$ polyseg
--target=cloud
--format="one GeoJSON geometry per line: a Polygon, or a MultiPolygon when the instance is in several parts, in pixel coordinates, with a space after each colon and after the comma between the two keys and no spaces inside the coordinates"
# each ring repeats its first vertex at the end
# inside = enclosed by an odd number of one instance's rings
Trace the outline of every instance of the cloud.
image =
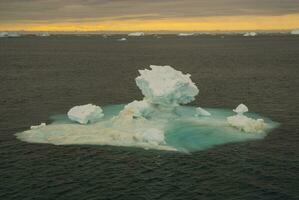
{"type": "Polygon", "coordinates": [[[299,13],[299,0],[210,0],[124,0],[70,0],[66,1],[56,0],[0,0],[0,23],[6,23],[26,21],[34,22],[43,21],[51,22],[64,21],[79,21],[90,20],[99,21],[107,19],[124,20],[133,19],[140,20],[167,19],[176,18],[226,16],[244,16],[248,15],[269,16],[278,16],[299,13]]]}

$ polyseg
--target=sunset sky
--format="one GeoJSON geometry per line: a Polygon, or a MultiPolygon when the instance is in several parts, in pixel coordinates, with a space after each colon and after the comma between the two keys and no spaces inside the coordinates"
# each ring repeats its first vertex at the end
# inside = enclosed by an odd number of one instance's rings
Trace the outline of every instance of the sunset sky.
{"type": "Polygon", "coordinates": [[[15,31],[19,30],[32,31],[213,31],[256,30],[286,30],[299,28],[299,0],[0,0],[0,31],[15,31]]]}

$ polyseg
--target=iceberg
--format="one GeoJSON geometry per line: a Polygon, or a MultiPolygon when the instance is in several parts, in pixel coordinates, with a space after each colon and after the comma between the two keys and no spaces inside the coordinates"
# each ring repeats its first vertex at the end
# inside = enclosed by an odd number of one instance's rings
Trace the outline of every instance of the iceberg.
{"type": "Polygon", "coordinates": [[[257,33],[255,32],[248,32],[246,33],[242,36],[248,37],[252,37],[257,36],[257,33]]]}
{"type": "Polygon", "coordinates": [[[36,36],[43,37],[49,37],[51,35],[47,32],[44,32],[36,34],[36,36]]]}
{"type": "Polygon", "coordinates": [[[100,119],[104,116],[103,111],[101,108],[101,107],[95,105],[89,104],[85,104],[87,105],[76,106],[70,109],[67,114],[70,120],[75,121],[81,124],[93,123],[100,119]]]}
{"type": "Polygon", "coordinates": [[[234,111],[237,115],[231,116],[233,112],[231,110],[217,109],[209,109],[209,112],[203,108],[183,105],[194,100],[199,91],[197,87],[190,77],[190,74],[185,74],[169,66],[161,66],[151,65],[149,69],[139,70],[140,75],[136,77],[135,81],[144,96],[142,100],[135,100],[125,105],[116,105],[101,107],[90,104],[72,107],[63,118],[55,120],[50,124],[42,123],[36,126],[31,126],[31,129],[16,134],[19,140],[35,143],[48,143],[58,145],[79,144],[106,145],[133,147],[137,147],[147,149],[187,152],[209,148],[216,145],[232,142],[254,139],[260,139],[265,137],[265,133],[275,127],[274,123],[266,118],[259,117],[255,119],[245,116],[249,109],[244,104],[240,104],[234,111]],[[78,123],[71,123],[67,118],[78,123]],[[244,134],[244,132],[256,133],[254,134],[244,134]]]}
{"type": "Polygon", "coordinates": [[[127,39],[125,38],[121,38],[116,41],[127,41],[127,39]]]}
{"type": "Polygon", "coordinates": [[[162,66],[150,65],[151,70],[146,69],[142,70],[139,70],[140,75],[135,80],[137,85],[141,91],[144,96],[144,99],[148,101],[153,104],[156,104],[167,107],[172,107],[177,106],[181,104],[186,104],[194,100],[199,91],[197,87],[190,78],[191,74],[184,74],[180,71],[175,70],[170,66],[162,66]]]}
{"type": "Polygon", "coordinates": [[[128,36],[138,37],[143,36],[146,34],[142,32],[132,32],[134,33],[129,33],[128,36]]]}
{"type": "Polygon", "coordinates": [[[178,36],[180,37],[193,36],[195,34],[193,33],[179,33],[178,36]]]}
{"type": "Polygon", "coordinates": [[[292,30],[291,33],[293,35],[299,35],[299,29],[294,29],[296,30],[292,30]]]}
{"type": "Polygon", "coordinates": [[[0,32],[0,37],[8,37],[8,33],[6,32],[0,32]]]}
{"type": "Polygon", "coordinates": [[[0,35],[0,37],[20,37],[21,35],[21,34],[14,32],[1,32],[0,35]]]}
{"type": "Polygon", "coordinates": [[[238,129],[245,132],[252,133],[260,133],[264,131],[267,127],[267,125],[264,121],[263,119],[256,119],[250,118],[244,115],[244,113],[248,112],[248,108],[244,104],[240,104],[237,108],[232,111],[238,113],[234,116],[227,117],[227,121],[229,125],[238,129]]]}

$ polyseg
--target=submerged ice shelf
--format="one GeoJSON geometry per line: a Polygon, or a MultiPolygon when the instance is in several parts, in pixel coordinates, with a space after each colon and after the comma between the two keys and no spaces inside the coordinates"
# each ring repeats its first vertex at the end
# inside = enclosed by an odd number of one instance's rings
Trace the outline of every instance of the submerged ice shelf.
{"type": "Polygon", "coordinates": [[[36,126],[32,129],[17,134],[17,138],[27,142],[40,143],[49,143],[57,145],[76,144],[107,145],[135,147],[140,147],[146,149],[152,149],[187,152],[209,148],[216,145],[232,142],[242,141],[254,139],[260,139],[266,136],[267,132],[276,127],[277,123],[253,113],[245,113],[249,110],[245,105],[241,104],[234,110],[216,109],[206,109],[199,107],[189,107],[184,105],[194,100],[199,91],[197,87],[190,79],[191,75],[182,73],[169,66],[152,66],[150,70],[139,70],[140,75],[134,80],[144,96],[144,100],[134,101],[125,105],[118,105],[106,106],[102,108],[91,104],[80,106],[76,106],[70,109],[68,116],[64,115],[59,118],[56,117],[52,123],[48,125],[36,126]]]}

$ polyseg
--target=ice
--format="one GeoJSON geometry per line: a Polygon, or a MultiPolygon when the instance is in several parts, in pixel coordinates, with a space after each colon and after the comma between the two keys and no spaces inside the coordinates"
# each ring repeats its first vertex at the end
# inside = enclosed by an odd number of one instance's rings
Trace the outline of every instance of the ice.
{"type": "Polygon", "coordinates": [[[245,132],[255,133],[259,133],[264,131],[267,127],[267,125],[264,121],[263,119],[256,119],[250,118],[244,115],[245,112],[248,112],[248,109],[246,105],[242,104],[240,104],[237,108],[232,111],[238,113],[234,116],[227,117],[227,121],[229,125],[238,129],[245,132]]]}
{"type": "Polygon", "coordinates": [[[16,32],[1,32],[0,35],[0,37],[19,37],[22,35],[16,32]]]}
{"type": "Polygon", "coordinates": [[[242,36],[248,37],[252,37],[257,36],[257,33],[255,32],[248,32],[246,33],[242,36]]]}
{"type": "Polygon", "coordinates": [[[196,114],[195,115],[196,117],[201,116],[211,116],[211,113],[210,113],[206,110],[200,107],[197,107],[196,110],[196,114]]]}
{"type": "Polygon", "coordinates": [[[237,109],[233,109],[233,111],[239,114],[242,114],[249,111],[247,106],[243,104],[239,104],[236,108],[237,109]]]}
{"type": "Polygon", "coordinates": [[[48,143],[57,145],[80,144],[105,145],[132,147],[137,147],[147,149],[151,149],[186,152],[205,149],[217,145],[232,142],[264,138],[266,132],[274,128],[275,124],[270,120],[258,116],[257,119],[251,118],[244,115],[248,110],[247,105],[241,104],[234,110],[237,114],[232,116],[232,110],[216,109],[210,109],[208,111],[200,107],[183,106],[194,100],[199,91],[197,87],[190,78],[190,74],[184,74],[180,71],[176,70],[170,66],[159,66],[151,65],[149,69],[139,70],[140,75],[134,80],[144,96],[143,100],[136,100],[125,105],[104,106],[105,118],[102,108],[98,106],[90,104],[72,107],[67,114],[48,125],[42,123],[36,126],[31,126],[31,129],[17,134],[17,138],[23,141],[38,143],[48,143]],[[67,118],[79,123],[70,123],[67,118]],[[254,134],[244,134],[244,132],[256,133],[254,134]]]}
{"type": "Polygon", "coordinates": [[[249,132],[254,133],[256,132],[259,133],[264,131],[266,127],[266,124],[263,119],[258,119],[256,120],[252,118],[250,118],[244,115],[238,114],[237,115],[229,117],[227,119],[229,125],[245,132],[249,132]]]}
{"type": "Polygon", "coordinates": [[[299,29],[294,29],[296,30],[293,30],[292,29],[291,34],[295,35],[299,35],[299,29]]]}
{"type": "Polygon", "coordinates": [[[116,41],[127,41],[127,39],[125,38],[121,38],[116,41]]]}
{"type": "Polygon", "coordinates": [[[193,36],[195,34],[193,33],[179,33],[178,36],[183,37],[189,36],[193,36]]]}
{"type": "Polygon", "coordinates": [[[29,128],[32,129],[38,129],[46,126],[46,123],[42,123],[39,125],[33,125],[29,128]]]}
{"type": "Polygon", "coordinates": [[[128,36],[138,37],[146,35],[142,32],[132,32],[134,33],[129,33],[128,36]]]}
{"type": "Polygon", "coordinates": [[[67,114],[69,118],[70,119],[77,122],[81,124],[86,124],[90,122],[91,123],[95,122],[104,116],[102,109],[98,106],[90,104],[85,104],[87,105],[76,106],[70,109],[67,114]]]}
{"type": "Polygon", "coordinates": [[[0,37],[8,37],[8,33],[6,32],[0,32],[0,37]]]}
{"type": "Polygon", "coordinates": [[[140,75],[135,80],[137,85],[142,92],[146,100],[153,104],[156,104],[169,107],[173,106],[177,106],[181,104],[186,104],[194,100],[199,91],[195,84],[194,84],[190,78],[191,74],[184,74],[180,71],[175,70],[170,66],[162,66],[150,65],[151,70],[146,69],[144,70],[139,70],[140,75]]]}
{"type": "Polygon", "coordinates": [[[51,35],[47,32],[44,32],[36,34],[36,36],[43,37],[49,37],[51,35]]]}
{"type": "Polygon", "coordinates": [[[132,103],[127,104],[122,112],[122,114],[129,115],[133,118],[141,117],[146,118],[150,117],[150,116],[154,111],[154,109],[152,105],[147,101],[146,100],[140,101],[134,100],[136,101],[130,102],[132,103]]]}
{"type": "Polygon", "coordinates": [[[142,140],[145,142],[155,145],[161,145],[165,144],[165,141],[164,132],[158,129],[151,128],[151,129],[146,130],[142,135],[142,140]]]}

